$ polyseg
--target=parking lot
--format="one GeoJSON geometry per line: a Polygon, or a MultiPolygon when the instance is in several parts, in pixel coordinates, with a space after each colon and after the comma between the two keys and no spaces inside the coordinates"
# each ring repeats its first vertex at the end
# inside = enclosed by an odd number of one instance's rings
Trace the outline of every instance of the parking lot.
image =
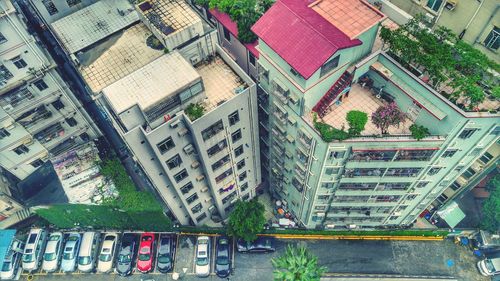
{"type": "MultiPolygon", "coordinates": [[[[461,281],[486,281],[491,279],[480,275],[475,267],[477,260],[468,249],[456,245],[451,241],[373,241],[351,240],[285,240],[277,239],[275,242],[276,252],[268,254],[244,254],[232,251],[233,273],[228,279],[235,281],[249,281],[272,280],[272,271],[271,258],[281,255],[286,248],[287,244],[298,245],[305,245],[314,255],[318,256],[318,260],[321,265],[326,266],[330,275],[340,274],[345,275],[374,274],[395,275],[453,277],[461,281]]],[[[211,236],[212,242],[210,268],[211,272],[209,277],[204,279],[196,277],[194,271],[194,265],[196,253],[196,235],[180,235],[176,237],[176,249],[173,271],[184,275],[181,280],[226,280],[215,276],[214,265],[215,237],[211,236]],[[187,272],[183,274],[183,268],[187,272]]],[[[151,281],[172,280],[172,273],[163,274],[156,271],[149,274],[143,274],[136,272],[128,277],[121,277],[113,273],[107,274],[94,273],[90,274],[75,273],[71,274],[55,273],[35,273],[32,280],[50,281],[55,280],[81,281],[88,280],[96,281],[117,280],[151,281]]],[[[20,280],[27,280],[27,275],[23,274],[20,280]]]]}

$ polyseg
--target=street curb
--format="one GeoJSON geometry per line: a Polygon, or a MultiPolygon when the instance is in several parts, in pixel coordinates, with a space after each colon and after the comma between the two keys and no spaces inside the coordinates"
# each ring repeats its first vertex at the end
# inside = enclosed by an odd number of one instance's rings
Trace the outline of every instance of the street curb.
{"type": "Polygon", "coordinates": [[[383,236],[367,235],[363,236],[353,235],[301,235],[279,234],[259,234],[259,236],[270,236],[275,237],[281,239],[300,239],[323,240],[386,240],[417,241],[441,241],[446,238],[443,236],[383,236]]]}

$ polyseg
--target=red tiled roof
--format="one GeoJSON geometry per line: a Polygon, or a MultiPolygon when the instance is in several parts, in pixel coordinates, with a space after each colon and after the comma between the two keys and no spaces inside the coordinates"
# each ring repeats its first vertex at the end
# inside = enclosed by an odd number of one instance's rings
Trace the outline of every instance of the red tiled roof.
{"type": "Polygon", "coordinates": [[[363,44],[360,40],[356,39],[352,40],[344,33],[312,9],[308,7],[309,3],[305,0],[278,0],[256,23],[252,28],[252,31],[281,57],[306,79],[310,78],[331,56],[339,50],[363,44]]]}
{"type": "MultiPolygon", "coordinates": [[[[210,9],[209,12],[213,17],[217,19],[217,21],[225,27],[231,34],[237,38],[238,38],[238,30],[236,22],[232,21],[230,17],[230,16],[225,13],[221,12],[216,9],[210,9]]],[[[258,40],[254,41],[256,42],[250,43],[246,43],[244,44],[245,46],[254,56],[258,58],[259,56],[259,51],[254,47],[258,45],[258,40]]]]}

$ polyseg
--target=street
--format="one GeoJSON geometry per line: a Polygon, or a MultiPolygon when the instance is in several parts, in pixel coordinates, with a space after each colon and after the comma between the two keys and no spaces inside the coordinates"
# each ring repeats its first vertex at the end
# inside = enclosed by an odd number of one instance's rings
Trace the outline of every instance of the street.
{"type": "MultiPolygon", "coordinates": [[[[317,257],[320,264],[327,267],[327,276],[372,275],[394,275],[436,277],[452,277],[462,281],[484,281],[492,279],[480,275],[476,268],[477,258],[472,255],[471,251],[463,247],[455,245],[452,240],[438,241],[382,241],[344,240],[275,240],[276,253],[268,254],[246,254],[234,253],[234,271],[229,280],[236,281],[249,281],[272,280],[272,271],[271,258],[281,255],[288,244],[297,245],[304,245],[317,257]]],[[[48,281],[62,280],[75,281],[83,281],[87,280],[98,281],[118,280],[147,281],[173,280],[171,274],[162,274],[155,272],[151,274],[143,274],[135,273],[129,277],[121,277],[115,274],[62,274],[58,273],[52,274],[38,273],[33,276],[33,280],[48,281]]],[[[177,240],[177,249],[174,262],[174,271],[180,273],[186,268],[186,274],[182,280],[226,280],[216,277],[213,270],[214,255],[212,250],[211,271],[211,276],[207,278],[199,278],[194,275],[195,241],[195,236],[180,235],[177,240]]],[[[20,280],[27,280],[28,275],[24,274],[20,280]]]]}

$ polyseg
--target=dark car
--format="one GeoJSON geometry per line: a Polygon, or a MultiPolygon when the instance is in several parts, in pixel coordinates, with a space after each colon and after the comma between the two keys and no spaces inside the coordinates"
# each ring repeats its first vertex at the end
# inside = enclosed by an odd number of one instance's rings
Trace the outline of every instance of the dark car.
{"type": "Polygon", "coordinates": [[[174,249],[173,236],[168,234],[161,234],[159,240],[158,250],[157,263],[157,267],[160,272],[166,273],[172,270],[173,264],[174,249]]]}
{"type": "Polygon", "coordinates": [[[273,245],[273,239],[270,237],[258,237],[255,241],[251,242],[247,242],[242,239],[239,239],[237,243],[237,248],[238,252],[274,252],[275,250],[274,246],[273,245]]]}
{"type": "Polygon", "coordinates": [[[218,277],[224,278],[230,275],[231,269],[231,263],[230,244],[230,240],[226,237],[223,236],[218,238],[216,247],[215,268],[215,272],[218,277]]]}
{"type": "Polygon", "coordinates": [[[116,270],[119,275],[124,276],[129,276],[132,272],[133,266],[133,262],[136,258],[135,253],[136,255],[137,239],[137,235],[132,233],[125,233],[122,238],[119,248],[118,253],[116,265],[116,270]]]}

